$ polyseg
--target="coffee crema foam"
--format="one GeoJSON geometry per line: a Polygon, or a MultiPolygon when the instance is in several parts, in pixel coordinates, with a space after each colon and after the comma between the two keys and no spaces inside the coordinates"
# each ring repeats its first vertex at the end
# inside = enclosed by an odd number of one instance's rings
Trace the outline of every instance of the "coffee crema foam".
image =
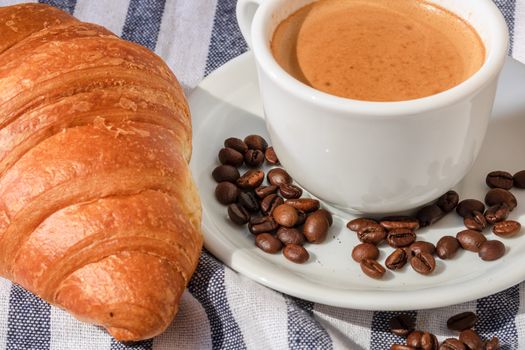
{"type": "Polygon", "coordinates": [[[333,95],[352,99],[370,101],[404,101],[430,96],[449,89],[463,82],[480,69],[485,60],[485,48],[480,37],[471,25],[456,15],[443,8],[422,0],[320,0],[298,10],[278,25],[271,42],[271,50],[276,60],[288,73],[309,86],[333,95]]]}

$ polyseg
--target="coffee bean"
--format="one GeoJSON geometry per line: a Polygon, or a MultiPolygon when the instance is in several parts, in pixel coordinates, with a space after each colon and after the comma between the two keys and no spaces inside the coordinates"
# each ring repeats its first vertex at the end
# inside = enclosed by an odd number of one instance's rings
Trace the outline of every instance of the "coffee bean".
{"type": "Polygon", "coordinates": [[[371,243],[377,245],[383,241],[387,236],[387,231],[379,224],[375,223],[364,227],[359,231],[357,235],[359,240],[364,243],[371,243]]]}
{"type": "Polygon", "coordinates": [[[436,205],[442,209],[445,213],[448,213],[454,210],[458,204],[459,200],[459,196],[457,192],[450,190],[439,198],[436,203],[436,205]]]}
{"type": "Polygon", "coordinates": [[[474,211],[471,216],[468,216],[464,218],[464,224],[467,229],[473,230],[481,232],[485,229],[488,225],[487,221],[483,213],[476,211],[474,211]]]}
{"type": "Polygon", "coordinates": [[[233,222],[239,225],[243,225],[247,223],[249,221],[250,217],[249,213],[248,212],[245,208],[240,205],[236,203],[235,203],[228,206],[228,215],[232,222],[233,222]]]}
{"type": "Polygon", "coordinates": [[[300,198],[303,192],[303,190],[299,187],[292,184],[281,184],[279,187],[279,191],[282,197],[286,198],[287,199],[296,199],[300,198]]]}
{"type": "Polygon", "coordinates": [[[448,338],[443,342],[439,348],[439,350],[467,350],[464,344],[460,341],[454,338],[448,338]]]}
{"type": "Polygon", "coordinates": [[[267,162],[272,165],[278,165],[279,163],[279,161],[273,147],[268,147],[265,152],[265,157],[267,162]]]}
{"type": "Polygon", "coordinates": [[[389,328],[392,333],[398,336],[406,337],[414,330],[415,322],[414,318],[408,315],[404,314],[400,314],[391,318],[389,321],[389,328]]]}
{"type": "Polygon", "coordinates": [[[482,244],[478,253],[480,258],[485,261],[493,261],[498,259],[502,257],[505,253],[505,247],[503,243],[497,240],[488,240],[482,244]]]}
{"type": "Polygon", "coordinates": [[[392,252],[387,258],[385,262],[385,265],[388,269],[393,270],[398,270],[404,267],[408,260],[408,255],[405,249],[399,248],[398,248],[392,252]]]}
{"type": "Polygon", "coordinates": [[[248,226],[249,230],[252,234],[257,235],[263,233],[271,233],[278,229],[279,226],[272,217],[268,216],[264,216],[260,217],[254,217],[250,218],[249,224],[248,226]]]}
{"type": "Polygon", "coordinates": [[[513,177],[514,182],[514,186],[518,188],[523,189],[525,188],[525,170],[524,170],[517,172],[513,177]]]}
{"type": "Polygon", "coordinates": [[[486,237],[478,231],[470,230],[465,230],[458,233],[456,237],[460,244],[463,249],[474,252],[478,253],[482,244],[486,242],[486,237]]]}
{"type": "Polygon", "coordinates": [[[389,348],[392,350],[418,350],[414,347],[408,346],[409,345],[399,344],[394,344],[389,348]]]}
{"type": "Polygon", "coordinates": [[[239,195],[238,200],[241,205],[250,212],[258,212],[260,208],[259,203],[256,197],[253,192],[241,192],[239,195]]]}
{"type": "Polygon", "coordinates": [[[414,231],[418,230],[420,225],[418,219],[416,218],[405,216],[398,216],[394,217],[385,217],[380,221],[380,225],[384,227],[388,230],[395,229],[410,229],[414,231]]]}
{"type": "Polygon", "coordinates": [[[485,345],[485,350],[499,350],[500,348],[500,343],[498,337],[493,336],[485,345]]]}
{"type": "Polygon", "coordinates": [[[278,252],[282,249],[282,244],[280,240],[276,238],[272,235],[268,233],[263,233],[256,236],[255,241],[256,246],[262,250],[267,253],[274,254],[278,252]]]}
{"type": "Polygon", "coordinates": [[[368,276],[375,279],[381,279],[385,273],[386,271],[384,267],[375,260],[369,259],[365,259],[360,262],[360,264],[361,270],[368,276]]]}
{"type": "Polygon", "coordinates": [[[456,254],[460,246],[459,241],[455,237],[449,236],[443,236],[438,242],[436,246],[436,253],[440,258],[444,260],[448,259],[452,259],[456,254]]]}
{"type": "Polygon", "coordinates": [[[330,225],[325,213],[319,210],[307,216],[306,220],[303,227],[303,233],[309,243],[322,243],[326,238],[328,230],[330,225]]]}
{"type": "Polygon", "coordinates": [[[376,260],[379,256],[379,252],[378,248],[374,245],[369,243],[361,243],[353,248],[352,252],[352,256],[353,260],[359,263],[363,260],[365,259],[369,259],[376,260]]]}
{"type": "Polygon", "coordinates": [[[352,231],[357,232],[361,231],[363,229],[368,226],[374,226],[378,224],[378,222],[372,219],[366,218],[357,218],[348,222],[346,226],[352,231]]]}
{"type": "Polygon", "coordinates": [[[247,166],[256,168],[261,166],[263,164],[264,160],[264,155],[262,151],[258,150],[249,149],[244,155],[244,161],[247,166]]]}
{"type": "Polygon", "coordinates": [[[248,150],[248,147],[245,142],[240,139],[232,137],[227,139],[224,142],[224,146],[228,148],[231,148],[243,154],[248,150]]]}
{"type": "Polygon", "coordinates": [[[286,204],[282,204],[273,209],[272,215],[275,221],[280,225],[286,227],[292,227],[296,225],[298,220],[298,214],[296,209],[286,204]]]}
{"type": "Polygon", "coordinates": [[[219,153],[219,161],[224,165],[230,165],[235,167],[239,167],[243,165],[244,159],[243,154],[237,151],[232,148],[222,148],[219,153]]]}
{"type": "Polygon", "coordinates": [[[483,342],[479,335],[474,331],[470,329],[469,329],[462,331],[459,335],[459,340],[465,344],[469,350],[483,350],[483,342]]]}
{"type": "Polygon", "coordinates": [[[477,322],[477,317],[475,313],[471,312],[463,312],[450,317],[447,321],[447,328],[454,331],[461,331],[473,328],[477,322]]]}
{"type": "Polygon", "coordinates": [[[431,255],[435,253],[436,248],[433,243],[421,241],[417,241],[413,243],[409,246],[409,247],[411,254],[412,255],[416,255],[420,253],[425,252],[431,255]]]}
{"type": "Polygon", "coordinates": [[[412,257],[410,260],[411,265],[414,270],[419,273],[425,275],[431,274],[435,269],[436,262],[432,255],[425,252],[422,252],[412,257]]]}
{"type": "Polygon", "coordinates": [[[396,248],[405,247],[410,245],[414,242],[416,238],[416,234],[412,230],[408,229],[393,229],[388,232],[387,238],[387,242],[391,247],[396,248]]]}
{"type": "Polygon", "coordinates": [[[304,224],[306,220],[307,216],[308,215],[304,212],[296,209],[298,214],[298,220],[296,226],[299,226],[304,224]]]}
{"type": "Polygon", "coordinates": [[[283,255],[289,260],[296,263],[301,264],[306,262],[309,258],[309,254],[307,250],[303,247],[299,245],[293,244],[290,244],[286,245],[283,251],[283,255]]]}
{"type": "Polygon", "coordinates": [[[268,145],[268,144],[264,138],[258,135],[249,135],[244,139],[244,143],[246,144],[249,149],[255,150],[259,150],[263,152],[267,149],[268,145]]]}
{"type": "Polygon", "coordinates": [[[456,208],[456,211],[458,215],[464,218],[467,217],[472,216],[473,211],[484,212],[485,210],[485,206],[481,201],[474,199],[465,199],[458,204],[456,208]]]}
{"type": "Polygon", "coordinates": [[[293,206],[293,207],[306,213],[309,213],[318,210],[320,205],[319,201],[315,199],[307,198],[299,198],[297,199],[290,199],[285,202],[287,204],[293,206]]]}
{"type": "Polygon", "coordinates": [[[509,173],[505,171],[493,171],[488,174],[486,178],[486,183],[488,187],[493,188],[499,188],[507,190],[511,189],[513,186],[513,176],[509,173]]]}
{"type": "Polygon", "coordinates": [[[277,192],[278,188],[278,186],[271,185],[269,186],[261,186],[256,188],[255,191],[256,195],[261,199],[263,199],[271,194],[275,194],[277,192]]]}
{"type": "Polygon", "coordinates": [[[502,203],[489,207],[486,211],[484,215],[485,215],[486,220],[489,224],[493,224],[506,220],[510,213],[510,211],[506,204],[502,203]]]}
{"type": "Polygon", "coordinates": [[[421,227],[429,226],[435,223],[444,217],[446,213],[438,206],[436,204],[432,204],[422,208],[417,212],[416,216],[419,221],[421,227]]]}
{"type": "Polygon", "coordinates": [[[316,211],[316,212],[320,213],[317,215],[321,215],[321,214],[325,216],[329,224],[329,226],[332,226],[333,224],[333,217],[331,213],[328,210],[324,209],[320,209],[316,211]]]}
{"type": "Polygon", "coordinates": [[[502,221],[495,224],[492,229],[493,233],[499,236],[504,237],[511,237],[515,235],[520,232],[521,228],[521,224],[519,222],[512,220],[505,220],[507,221],[502,221]]]}
{"type": "Polygon", "coordinates": [[[422,350],[438,350],[439,346],[439,342],[436,336],[433,334],[426,332],[422,335],[421,342],[421,346],[422,350]]]}
{"type": "Polygon", "coordinates": [[[242,189],[250,189],[252,190],[260,186],[264,179],[264,172],[260,170],[250,170],[243,174],[237,181],[237,185],[242,189]]]}
{"type": "Polygon", "coordinates": [[[421,342],[423,334],[423,332],[419,331],[414,331],[410,333],[407,338],[407,345],[412,347],[415,348],[420,348],[421,346],[421,342]]]}
{"type": "Polygon", "coordinates": [[[212,176],[216,182],[220,183],[221,182],[227,182],[236,183],[236,181],[240,176],[238,169],[232,166],[228,165],[220,165],[213,170],[212,175],[212,176]]]}
{"type": "Polygon", "coordinates": [[[292,183],[292,179],[291,177],[284,169],[280,168],[276,168],[272,169],[268,172],[267,177],[268,181],[273,185],[279,186],[282,184],[290,184],[292,183]]]}
{"type": "Polygon", "coordinates": [[[489,190],[485,197],[485,203],[489,206],[493,206],[498,204],[505,203],[508,207],[511,212],[517,205],[517,201],[514,195],[510,192],[506,190],[498,188],[489,190]]]}
{"type": "Polygon", "coordinates": [[[239,188],[235,185],[229,182],[221,182],[216,186],[215,193],[216,198],[221,204],[226,205],[236,202],[240,192],[239,188]]]}
{"type": "Polygon", "coordinates": [[[263,214],[267,215],[271,215],[277,206],[281,205],[285,202],[284,201],[281,197],[275,194],[270,194],[263,199],[260,205],[261,211],[263,214]]]}
{"type": "Polygon", "coordinates": [[[296,228],[292,228],[280,227],[277,232],[277,237],[282,243],[286,245],[291,244],[302,245],[304,244],[306,239],[300,230],[296,228]]]}

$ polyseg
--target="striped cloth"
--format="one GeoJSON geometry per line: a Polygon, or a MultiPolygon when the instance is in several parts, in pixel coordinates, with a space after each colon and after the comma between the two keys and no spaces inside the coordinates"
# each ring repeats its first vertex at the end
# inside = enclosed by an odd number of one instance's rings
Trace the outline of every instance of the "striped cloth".
{"type": "MultiPolygon", "coordinates": [[[[103,350],[108,349],[362,349],[388,349],[393,342],[402,340],[387,331],[388,319],[397,313],[363,311],[337,308],[304,301],[272,291],[230,270],[208,253],[204,252],[188,290],[183,296],[180,311],[174,323],[166,332],[155,339],[134,344],[118,343],[100,328],[80,323],[63,311],[50,306],[21,288],[0,278],[0,348],[11,349],[103,350]]],[[[235,0],[47,0],[42,1],[66,10],[82,20],[100,23],[124,38],[143,45],[153,50],[165,59],[179,78],[186,92],[190,92],[204,76],[247,49],[237,27],[235,17],[235,0]]],[[[465,310],[477,311],[479,319],[478,331],[484,336],[498,336],[507,349],[525,349],[525,284],[521,284],[495,295],[460,305],[439,309],[407,312],[417,318],[417,328],[432,331],[440,340],[452,335],[443,324],[449,316],[465,310]]],[[[516,58],[525,62],[525,0],[495,0],[507,19],[511,34],[512,47],[510,53],[516,58]]],[[[19,1],[0,0],[0,5],[8,5],[19,1]]]]}

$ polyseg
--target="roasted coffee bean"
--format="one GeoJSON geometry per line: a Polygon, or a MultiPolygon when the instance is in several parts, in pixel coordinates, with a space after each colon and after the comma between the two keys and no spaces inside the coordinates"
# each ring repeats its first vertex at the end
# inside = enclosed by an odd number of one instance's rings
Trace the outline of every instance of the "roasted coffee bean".
{"type": "Polygon", "coordinates": [[[436,336],[433,334],[426,332],[422,335],[421,342],[421,349],[424,350],[438,350],[439,346],[439,342],[436,336]]]}
{"type": "Polygon", "coordinates": [[[303,192],[303,190],[299,187],[295,185],[291,184],[281,184],[279,187],[279,191],[282,197],[286,198],[287,199],[296,199],[300,198],[303,192]]]}
{"type": "Polygon", "coordinates": [[[470,329],[469,329],[462,331],[459,335],[459,340],[465,344],[469,350],[483,350],[483,342],[479,335],[474,331],[470,329]]]}
{"type": "Polygon", "coordinates": [[[467,350],[465,346],[462,342],[457,339],[453,338],[448,338],[443,342],[439,348],[439,350],[467,350]]]}
{"type": "Polygon", "coordinates": [[[316,212],[320,213],[317,215],[321,215],[321,214],[325,216],[329,224],[329,226],[332,226],[333,224],[333,217],[331,213],[328,210],[324,209],[320,209],[316,211],[316,212]]]}
{"type": "Polygon", "coordinates": [[[405,216],[398,216],[394,217],[385,217],[380,221],[380,225],[384,227],[388,230],[395,229],[410,229],[414,231],[418,230],[420,225],[418,219],[416,218],[405,216]]]}
{"type": "Polygon", "coordinates": [[[261,199],[263,199],[271,194],[275,194],[277,192],[278,188],[278,186],[271,185],[269,186],[261,186],[256,188],[255,191],[256,195],[261,199]]]}
{"type": "Polygon", "coordinates": [[[325,213],[319,210],[307,216],[306,220],[303,227],[303,233],[309,243],[322,243],[326,238],[328,230],[330,225],[325,213]]]}
{"type": "Polygon", "coordinates": [[[263,233],[271,233],[278,229],[279,226],[271,216],[263,216],[261,217],[254,217],[250,218],[249,224],[248,226],[249,230],[252,234],[257,235],[263,233]]]}
{"type": "Polygon", "coordinates": [[[239,225],[243,225],[247,223],[249,221],[250,217],[250,216],[247,210],[242,206],[237,203],[235,203],[228,206],[228,215],[232,222],[233,222],[239,225]]]}
{"type": "Polygon", "coordinates": [[[219,153],[219,161],[224,165],[230,165],[235,167],[239,167],[243,165],[244,159],[243,154],[237,151],[232,148],[222,148],[219,153]]]}
{"type": "Polygon", "coordinates": [[[358,232],[368,226],[373,226],[378,225],[378,222],[372,219],[366,218],[357,218],[352,220],[347,223],[346,227],[352,231],[357,232],[358,232]]]}
{"type": "Polygon", "coordinates": [[[505,203],[508,207],[511,212],[517,205],[517,201],[514,195],[510,192],[506,190],[498,188],[489,190],[485,197],[485,203],[489,206],[493,206],[498,204],[505,203]]]}
{"type": "Polygon", "coordinates": [[[280,227],[277,232],[277,237],[282,243],[286,245],[291,244],[302,245],[304,244],[306,239],[302,233],[299,229],[295,228],[280,227]]]}
{"type": "Polygon", "coordinates": [[[473,230],[481,232],[485,229],[488,225],[487,221],[483,213],[476,211],[474,211],[471,216],[468,216],[464,218],[464,224],[467,229],[473,230]]]}
{"type": "Polygon", "coordinates": [[[362,228],[357,234],[359,240],[364,243],[371,243],[376,245],[382,242],[387,236],[387,232],[380,224],[374,223],[376,224],[371,224],[362,228]]]}
{"type": "Polygon", "coordinates": [[[385,262],[385,265],[388,269],[393,270],[398,270],[404,267],[406,264],[408,260],[408,255],[405,249],[399,248],[398,248],[392,252],[387,258],[385,262]]]}
{"type": "Polygon", "coordinates": [[[212,176],[216,182],[220,183],[221,182],[227,182],[236,183],[236,181],[240,176],[238,169],[232,166],[228,165],[220,165],[213,170],[212,175],[212,176]]]}
{"type": "Polygon", "coordinates": [[[280,240],[275,237],[271,234],[267,233],[263,233],[256,236],[255,241],[256,246],[262,250],[267,253],[274,254],[278,252],[282,249],[282,244],[280,240]]]}
{"type": "Polygon", "coordinates": [[[511,189],[513,186],[513,176],[509,173],[505,171],[493,171],[488,174],[486,178],[486,183],[488,187],[493,188],[499,188],[507,190],[511,189]]]}
{"type": "Polygon", "coordinates": [[[318,210],[320,206],[320,204],[318,200],[309,198],[299,198],[297,199],[292,199],[286,200],[286,204],[293,206],[293,207],[306,213],[309,213],[318,210]]]}
{"type": "Polygon", "coordinates": [[[424,333],[420,331],[414,331],[410,333],[407,338],[407,345],[417,349],[421,347],[421,343],[422,337],[424,333]]]}
{"type": "Polygon", "coordinates": [[[409,345],[399,344],[392,344],[390,350],[418,350],[414,347],[408,346],[409,345]]]}
{"type": "Polygon", "coordinates": [[[268,145],[268,144],[264,138],[258,135],[249,135],[244,139],[244,143],[246,144],[249,149],[255,150],[259,150],[263,152],[267,149],[268,145]]]}
{"type": "Polygon", "coordinates": [[[244,161],[247,166],[256,168],[261,166],[263,164],[264,160],[264,155],[262,151],[249,149],[244,155],[244,161]]]}
{"type": "Polygon", "coordinates": [[[410,260],[411,265],[414,270],[419,273],[425,275],[431,274],[435,269],[436,263],[434,258],[432,255],[425,252],[422,252],[412,257],[410,260]]]}
{"type": "Polygon", "coordinates": [[[369,259],[365,259],[360,262],[360,264],[361,270],[368,276],[375,279],[381,279],[385,273],[386,271],[384,267],[379,263],[375,260],[369,259]]]}
{"type": "Polygon", "coordinates": [[[451,236],[443,236],[437,243],[436,248],[436,252],[437,256],[444,260],[451,259],[455,256],[457,252],[460,247],[460,243],[455,237],[451,236]]]}
{"type": "Polygon", "coordinates": [[[238,200],[241,205],[250,212],[258,212],[260,208],[259,203],[256,197],[253,192],[241,192],[239,195],[238,200]]]}
{"type": "Polygon", "coordinates": [[[420,227],[424,227],[429,226],[435,223],[444,217],[446,213],[438,206],[436,204],[432,204],[422,208],[417,212],[416,216],[420,223],[420,227]]]}
{"type": "Polygon", "coordinates": [[[280,168],[274,168],[269,171],[267,175],[268,182],[273,185],[279,186],[282,184],[291,184],[293,180],[292,179],[291,177],[284,169],[280,168]]]}
{"type": "Polygon", "coordinates": [[[279,163],[278,157],[277,156],[273,148],[274,147],[268,147],[265,152],[265,157],[267,162],[272,165],[278,165],[279,163]]]}
{"type": "Polygon", "coordinates": [[[498,259],[502,257],[505,253],[505,245],[501,242],[497,240],[488,240],[482,244],[478,253],[480,258],[485,261],[493,261],[498,259]]]}
{"type": "Polygon", "coordinates": [[[284,200],[279,196],[275,194],[270,194],[263,199],[260,205],[261,211],[263,214],[267,215],[271,215],[276,207],[283,204],[284,200]]]}
{"type": "Polygon", "coordinates": [[[524,170],[517,172],[513,177],[514,182],[514,186],[518,188],[523,189],[525,188],[525,170],[524,170]]]}
{"type": "Polygon", "coordinates": [[[484,214],[487,222],[492,225],[498,222],[500,222],[506,220],[509,215],[510,211],[506,204],[502,203],[501,204],[495,205],[488,208],[484,214]]]}
{"type": "Polygon", "coordinates": [[[378,248],[374,245],[370,243],[361,243],[353,248],[352,252],[352,256],[353,260],[359,263],[363,260],[365,259],[369,259],[376,260],[379,256],[379,252],[378,248]]]}
{"type": "Polygon", "coordinates": [[[286,227],[292,227],[296,225],[298,220],[298,213],[296,209],[286,204],[281,204],[274,209],[272,213],[274,220],[280,225],[286,227]]]}
{"type": "Polygon", "coordinates": [[[235,185],[229,182],[221,182],[216,186],[215,193],[216,198],[221,204],[226,205],[236,202],[240,192],[239,188],[235,185]]]}
{"type": "Polygon", "coordinates": [[[423,252],[425,252],[431,255],[435,253],[436,248],[433,243],[421,241],[416,241],[409,246],[410,251],[413,256],[423,252]]]}
{"type": "Polygon", "coordinates": [[[299,226],[304,224],[306,220],[307,216],[307,214],[300,210],[298,210],[296,209],[298,213],[298,220],[296,226],[299,226]]]}
{"type": "Polygon", "coordinates": [[[447,328],[451,330],[460,332],[464,330],[473,328],[477,322],[477,317],[475,313],[471,312],[463,312],[450,317],[447,321],[447,328]]]}
{"type": "Polygon", "coordinates": [[[459,200],[459,196],[457,192],[450,190],[439,198],[436,203],[436,205],[442,209],[445,213],[448,213],[454,210],[458,204],[459,200]]]}
{"type": "Polygon", "coordinates": [[[460,244],[463,249],[474,252],[478,253],[482,244],[486,242],[486,237],[478,231],[470,230],[465,230],[458,233],[456,237],[460,244]]]}
{"type": "Polygon", "coordinates": [[[485,350],[499,350],[500,348],[500,343],[498,338],[494,336],[485,344],[485,350]]]}
{"type": "Polygon", "coordinates": [[[398,336],[406,337],[414,330],[415,322],[414,318],[410,316],[405,314],[401,314],[393,317],[389,321],[389,328],[392,333],[398,336]]]}
{"type": "Polygon", "coordinates": [[[243,154],[248,150],[248,147],[245,142],[240,139],[233,137],[229,138],[224,141],[224,146],[228,148],[231,148],[243,154]]]}
{"type": "Polygon", "coordinates": [[[237,185],[242,189],[248,189],[252,190],[260,186],[264,179],[264,172],[260,170],[250,170],[243,174],[237,181],[237,185]]]}
{"type": "Polygon", "coordinates": [[[396,248],[405,247],[410,245],[414,242],[416,238],[416,234],[412,230],[408,229],[393,229],[388,232],[387,238],[387,242],[391,247],[396,248]]]}
{"type": "Polygon", "coordinates": [[[521,228],[521,224],[519,222],[512,220],[505,220],[507,221],[502,221],[495,224],[492,229],[493,233],[499,236],[504,237],[511,237],[515,235],[520,232],[521,228]]]}
{"type": "Polygon", "coordinates": [[[283,255],[289,260],[295,263],[301,264],[306,262],[309,258],[309,254],[307,250],[303,247],[299,245],[293,244],[290,244],[286,245],[283,251],[283,255]]]}
{"type": "Polygon", "coordinates": [[[456,211],[458,215],[464,218],[467,217],[472,216],[473,211],[484,212],[485,210],[485,206],[481,201],[474,199],[465,199],[458,204],[456,208],[456,211]]]}

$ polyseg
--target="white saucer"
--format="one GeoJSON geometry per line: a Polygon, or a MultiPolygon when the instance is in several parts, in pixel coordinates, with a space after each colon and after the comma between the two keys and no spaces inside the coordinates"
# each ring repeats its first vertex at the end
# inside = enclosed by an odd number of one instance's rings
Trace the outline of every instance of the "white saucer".
{"type": "MultiPolygon", "coordinates": [[[[483,297],[510,287],[525,279],[525,231],[512,239],[503,239],[508,251],[503,258],[494,262],[483,262],[476,254],[463,251],[453,260],[445,261],[438,259],[435,273],[428,277],[417,274],[408,265],[400,273],[387,272],[383,280],[377,281],[364,276],[359,267],[351,258],[351,250],[358,242],[356,235],[344,227],[351,215],[336,217],[327,241],[320,245],[306,245],[312,257],[305,265],[299,265],[289,262],[281,254],[269,255],[255,247],[253,237],[246,229],[233,225],[227,218],[226,208],[218,203],[214,196],[215,183],[211,176],[212,170],[218,165],[217,154],[226,138],[234,136],[242,138],[250,133],[267,136],[252,53],[247,53],[233,60],[207,77],[189,98],[193,119],[193,156],[191,167],[200,192],[203,208],[203,226],[206,248],[231,268],[268,287],[303,299],[335,306],[371,310],[404,310],[440,307],[483,297]]],[[[480,156],[470,173],[456,189],[462,198],[477,198],[482,200],[487,190],[484,180],[490,170],[506,170],[512,173],[525,168],[525,66],[509,58],[502,75],[493,117],[480,156]]],[[[454,235],[463,229],[462,220],[455,214],[451,214],[431,228],[418,231],[418,238],[435,243],[442,235],[454,235]]],[[[525,224],[525,190],[513,190],[519,204],[509,217],[525,224]]],[[[383,246],[380,259],[382,263],[392,249],[383,246]]],[[[493,233],[487,233],[488,237],[493,238],[493,233]]],[[[442,142],[447,142],[445,134],[442,142]]]]}

